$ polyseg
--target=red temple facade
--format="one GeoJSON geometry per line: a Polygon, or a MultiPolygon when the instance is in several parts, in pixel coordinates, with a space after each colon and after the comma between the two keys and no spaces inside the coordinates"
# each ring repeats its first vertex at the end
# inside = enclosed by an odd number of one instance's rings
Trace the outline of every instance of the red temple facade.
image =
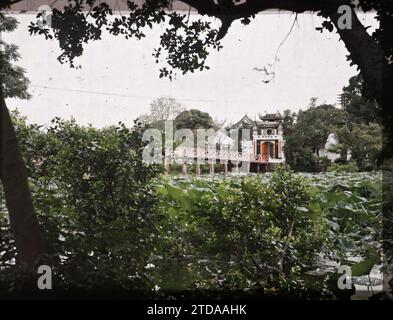
{"type": "Polygon", "coordinates": [[[247,143],[243,143],[241,147],[242,150],[252,148],[251,152],[252,152],[252,162],[258,172],[260,169],[260,165],[265,165],[265,170],[267,170],[268,164],[277,164],[285,162],[285,157],[283,149],[285,141],[284,141],[282,124],[283,118],[281,114],[278,112],[274,114],[259,115],[259,120],[253,120],[246,115],[241,120],[231,127],[231,129],[247,129],[251,131],[251,141],[247,143]]]}

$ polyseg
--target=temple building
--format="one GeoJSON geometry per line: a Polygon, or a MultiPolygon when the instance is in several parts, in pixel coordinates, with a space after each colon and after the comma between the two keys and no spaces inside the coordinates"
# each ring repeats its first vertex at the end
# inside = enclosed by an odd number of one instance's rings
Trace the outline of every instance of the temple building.
{"type": "Polygon", "coordinates": [[[282,115],[278,112],[274,114],[267,114],[263,115],[259,114],[259,120],[252,120],[246,115],[237,123],[230,127],[230,129],[249,129],[251,133],[251,141],[244,143],[240,146],[241,151],[243,152],[247,151],[252,153],[251,170],[255,172],[266,171],[271,171],[274,167],[277,164],[285,162],[285,157],[283,149],[284,144],[283,129],[282,125],[283,119],[282,115]]]}

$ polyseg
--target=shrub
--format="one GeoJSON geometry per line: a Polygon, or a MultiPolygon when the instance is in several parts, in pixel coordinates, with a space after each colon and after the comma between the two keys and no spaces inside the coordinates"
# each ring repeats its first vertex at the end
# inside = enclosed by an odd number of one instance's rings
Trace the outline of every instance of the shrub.
{"type": "MultiPolygon", "coordinates": [[[[35,207],[46,238],[48,261],[53,267],[56,287],[90,289],[88,288],[117,289],[153,288],[154,284],[149,274],[149,270],[145,269],[155,244],[156,225],[154,220],[153,207],[156,201],[152,180],[160,171],[160,167],[143,165],[141,153],[143,148],[141,136],[142,130],[137,124],[131,129],[126,128],[123,124],[103,129],[79,126],[73,121],[54,119],[52,125],[45,132],[35,125],[28,125],[16,114],[16,126],[17,132],[30,175],[30,182],[35,207]]],[[[2,239],[9,239],[9,229],[1,228],[2,239]]],[[[6,271],[10,273],[13,268],[9,266],[6,271]]],[[[11,278],[3,273],[3,279],[11,278]]],[[[11,248],[5,247],[8,253],[11,248]]],[[[2,244],[1,252],[6,244],[2,244]]]]}
{"type": "MultiPolygon", "coordinates": [[[[279,168],[268,180],[262,180],[257,177],[234,178],[212,181],[197,179],[186,180],[178,179],[167,181],[159,190],[161,199],[159,209],[162,215],[167,215],[168,219],[162,229],[164,242],[161,252],[165,252],[163,260],[177,265],[176,274],[183,265],[182,273],[188,273],[188,289],[197,288],[212,289],[249,289],[300,286],[305,270],[312,269],[322,246],[326,228],[320,212],[314,212],[308,208],[309,198],[301,178],[295,177],[291,171],[279,168]]],[[[168,289],[166,280],[162,278],[161,286],[168,289]]],[[[169,269],[167,263],[163,263],[162,268],[169,269]]],[[[171,279],[177,276],[173,274],[167,276],[171,279]]]]}
{"type": "Polygon", "coordinates": [[[327,171],[330,172],[358,172],[359,170],[356,164],[356,162],[352,161],[345,163],[333,163],[328,166],[327,171]]]}
{"type": "MultiPolygon", "coordinates": [[[[316,275],[310,273],[323,265],[322,257],[343,264],[351,265],[350,257],[362,257],[369,267],[375,264],[381,231],[381,176],[376,173],[331,172],[320,174],[296,174],[284,167],[277,167],[276,172],[258,176],[219,176],[197,178],[167,177],[158,176],[162,167],[143,164],[142,159],[141,127],[136,124],[130,129],[121,124],[103,129],[79,126],[73,121],[54,120],[51,126],[45,130],[35,125],[28,125],[19,115],[14,115],[17,132],[28,169],[35,207],[46,238],[48,263],[53,267],[55,288],[64,291],[73,289],[105,291],[139,289],[152,293],[151,289],[184,290],[213,289],[222,291],[237,289],[248,292],[258,290],[286,292],[319,293],[325,287],[327,274],[316,275]]],[[[23,272],[15,264],[16,253],[4,203],[0,203],[0,294],[19,290],[23,272]]]]}

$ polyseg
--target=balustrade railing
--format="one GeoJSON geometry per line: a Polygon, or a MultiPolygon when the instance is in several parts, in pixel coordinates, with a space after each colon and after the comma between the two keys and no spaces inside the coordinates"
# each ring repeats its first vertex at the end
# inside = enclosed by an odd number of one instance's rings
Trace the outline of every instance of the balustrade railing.
{"type": "Polygon", "coordinates": [[[269,155],[254,155],[250,153],[246,152],[244,153],[225,150],[208,149],[198,148],[177,148],[175,152],[175,156],[180,158],[199,159],[212,159],[228,161],[237,161],[258,162],[265,163],[275,159],[270,157],[269,155]]]}

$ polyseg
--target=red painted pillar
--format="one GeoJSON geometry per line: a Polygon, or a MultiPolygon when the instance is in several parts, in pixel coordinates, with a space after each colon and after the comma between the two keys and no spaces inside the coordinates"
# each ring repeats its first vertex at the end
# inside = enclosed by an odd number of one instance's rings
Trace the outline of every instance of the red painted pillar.
{"type": "Polygon", "coordinates": [[[272,158],[275,159],[276,158],[276,154],[274,153],[276,153],[275,146],[275,142],[272,142],[272,146],[273,152],[272,158]]]}

